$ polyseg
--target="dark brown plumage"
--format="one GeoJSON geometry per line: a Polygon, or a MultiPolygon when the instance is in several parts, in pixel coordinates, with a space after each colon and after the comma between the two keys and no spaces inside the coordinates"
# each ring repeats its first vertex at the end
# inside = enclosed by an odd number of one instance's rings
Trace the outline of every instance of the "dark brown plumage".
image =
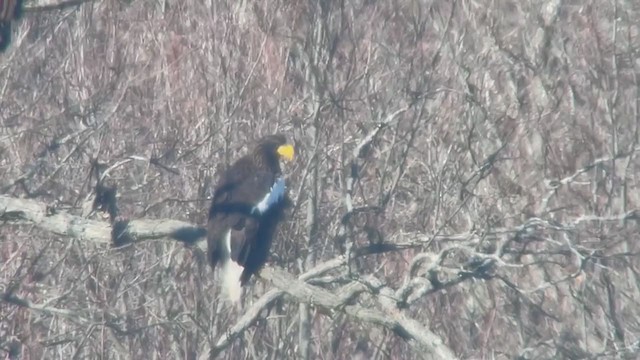
{"type": "Polygon", "coordinates": [[[280,166],[280,160],[293,160],[293,147],[287,143],[283,135],[278,134],[262,137],[251,152],[238,160],[224,172],[215,188],[209,215],[207,234],[208,240],[208,257],[212,267],[220,266],[226,292],[233,302],[237,302],[241,294],[241,289],[264,264],[268,258],[270,246],[278,225],[282,219],[288,202],[280,166]]]}

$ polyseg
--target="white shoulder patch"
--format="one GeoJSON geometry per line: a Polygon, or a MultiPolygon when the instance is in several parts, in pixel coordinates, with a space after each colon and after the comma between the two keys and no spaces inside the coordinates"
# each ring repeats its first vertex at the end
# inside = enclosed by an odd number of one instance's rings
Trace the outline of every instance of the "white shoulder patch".
{"type": "Polygon", "coordinates": [[[275,181],[275,182],[271,189],[259,203],[253,207],[252,212],[261,214],[265,212],[272,206],[281,200],[284,196],[286,188],[285,180],[282,176],[275,181]]]}

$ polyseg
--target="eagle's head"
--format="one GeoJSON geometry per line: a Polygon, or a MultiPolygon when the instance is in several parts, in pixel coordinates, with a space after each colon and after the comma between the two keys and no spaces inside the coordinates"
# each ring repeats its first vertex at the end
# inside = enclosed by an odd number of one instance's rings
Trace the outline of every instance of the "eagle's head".
{"type": "Polygon", "coordinates": [[[280,162],[285,161],[289,162],[293,160],[295,151],[293,145],[287,142],[287,140],[285,136],[281,134],[275,134],[266,136],[260,139],[254,151],[254,160],[259,164],[265,165],[277,172],[280,172],[280,162]]]}

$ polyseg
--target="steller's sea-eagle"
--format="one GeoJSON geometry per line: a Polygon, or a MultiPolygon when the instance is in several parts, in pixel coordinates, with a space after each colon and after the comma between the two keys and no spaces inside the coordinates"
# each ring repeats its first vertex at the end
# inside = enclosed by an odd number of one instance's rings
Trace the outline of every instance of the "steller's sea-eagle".
{"type": "Polygon", "coordinates": [[[253,274],[257,273],[267,260],[272,240],[286,208],[290,201],[286,193],[285,179],[281,173],[280,160],[292,161],[294,154],[293,145],[287,143],[286,137],[280,134],[262,137],[251,152],[237,160],[222,174],[215,187],[207,224],[208,256],[212,268],[220,267],[223,290],[232,302],[237,303],[240,299],[243,287],[249,280],[253,274]]]}

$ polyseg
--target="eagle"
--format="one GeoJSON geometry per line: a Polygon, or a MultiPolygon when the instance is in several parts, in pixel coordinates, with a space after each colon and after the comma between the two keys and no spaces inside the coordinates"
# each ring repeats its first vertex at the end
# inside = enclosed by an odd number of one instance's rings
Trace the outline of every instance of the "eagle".
{"type": "Polygon", "coordinates": [[[214,190],[207,225],[207,253],[210,264],[214,271],[219,265],[223,290],[232,303],[238,303],[241,297],[243,287],[261,268],[267,260],[272,241],[279,224],[284,218],[285,210],[290,204],[286,189],[286,182],[281,170],[281,161],[294,161],[294,148],[281,133],[262,137],[250,152],[233,163],[219,178],[214,190]]]}
{"type": "Polygon", "coordinates": [[[11,21],[21,18],[23,10],[23,0],[0,0],[0,53],[4,52],[8,47],[11,40],[11,21]]]}

